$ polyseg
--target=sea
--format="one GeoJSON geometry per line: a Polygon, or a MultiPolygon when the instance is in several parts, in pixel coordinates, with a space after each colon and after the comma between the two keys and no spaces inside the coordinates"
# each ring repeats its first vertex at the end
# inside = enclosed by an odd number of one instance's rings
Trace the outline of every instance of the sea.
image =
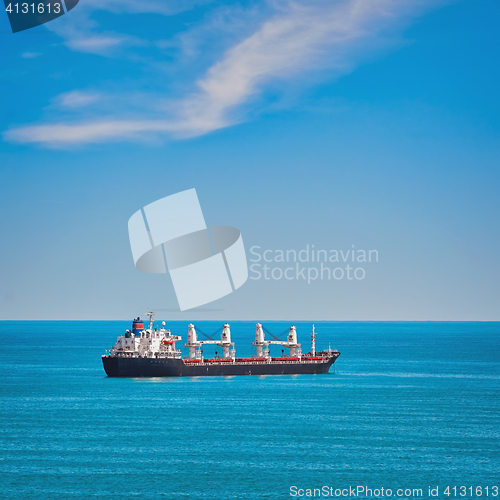
{"type": "MultiPolygon", "coordinates": [[[[342,353],[327,375],[117,379],[106,377],[100,358],[132,324],[127,321],[2,321],[0,359],[0,498],[22,500],[95,499],[271,499],[302,498],[422,498],[459,499],[498,497],[500,462],[500,322],[315,322],[318,349],[334,348],[342,353]]],[[[251,356],[256,322],[230,322],[237,357],[251,356]]],[[[310,349],[312,322],[295,322],[304,353],[310,349]]],[[[223,321],[195,322],[196,326],[208,335],[222,330],[223,321]]],[[[277,336],[287,331],[292,322],[263,322],[267,330],[277,336]]],[[[167,322],[172,333],[187,337],[188,322],[167,322]]],[[[282,355],[279,345],[271,354],[282,355]]],[[[203,349],[207,358],[212,347],[203,349]]]]}

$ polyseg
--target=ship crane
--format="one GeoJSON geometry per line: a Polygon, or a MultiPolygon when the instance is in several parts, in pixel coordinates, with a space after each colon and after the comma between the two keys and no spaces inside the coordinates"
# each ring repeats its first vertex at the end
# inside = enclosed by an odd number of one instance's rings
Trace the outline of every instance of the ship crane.
{"type": "Polygon", "coordinates": [[[297,337],[296,328],[295,326],[291,326],[290,331],[288,335],[287,342],[285,345],[289,348],[289,353],[290,357],[300,357],[301,355],[301,344],[297,343],[297,337]]]}
{"type": "Polygon", "coordinates": [[[276,340],[266,341],[264,337],[264,329],[262,325],[258,323],[256,326],[255,342],[251,343],[256,347],[257,353],[257,358],[265,357],[269,357],[269,345],[280,345],[289,349],[289,357],[301,357],[301,344],[297,343],[297,335],[295,326],[291,326],[286,341],[279,340],[279,335],[278,337],[267,332],[276,340]]]}
{"type": "Polygon", "coordinates": [[[201,347],[203,342],[197,340],[197,333],[195,328],[193,324],[189,324],[188,329],[188,342],[184,345],[189,348],[189,359],[201,359],[201,347]],[[198,350],[195,349],[198,348],[198,350]]]}
{"type": "Polygon", "coordinates": [[[222,359],[235,359],[235,355],[234,342],[231,342],[230,324],[224,324],[220,340],[211,340],[211,339],[215,333],[209,336],[204,334],[207,338],[207,340],[198,340],[194,325],[190,324],[188,332],[188,343],[184,345],[189,348],[189,359],[201,359],[201,346],[209,344],[222,347],[223,352],[222,359]],[[197,352],[196,347],[200,348],[197,352]]]}
{"type": "Polygon", "coordinates": [[[256,357],[258,358],[269,357],[269,349],[265,349],[268,345],[265,340],[264,335],[263,326],[258,322],[256,326],[255,341],[251,344],[256,347],[256,352],[257,350],[256,357]]]}
{"type": "Polygon", "coordinates": [[[223,331],[221,335],[221,341],[215,345],[223,347],[223,359],[228,359],[230,358],[235,359],[235,355],[234,342],[231,342],[230,324],[225,324],[223,331]]]}

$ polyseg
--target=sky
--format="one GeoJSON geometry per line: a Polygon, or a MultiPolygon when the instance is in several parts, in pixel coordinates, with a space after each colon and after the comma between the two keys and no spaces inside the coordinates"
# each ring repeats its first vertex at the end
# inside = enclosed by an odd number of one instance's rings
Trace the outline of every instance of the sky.
{"type": "Polygon", "coordinates": [[[45,25],[12,35],[6,13],[0,15],[0,180],[3,191],[0,200],[0,319],[127,319],[142,315],[151,307],[166,319],[279,320],[387,320],[500,321],[499,252],[500,69],[499,4],[495,0],[473,1],[380,0],[230,1],[82,0],[71,12],[45,25]],[[126,225],[133,213],[157,199],[195,187],[207,225],[229,225],[240,229],[250,268],[248,281],[232,295],[181,313],[169,275],[143,274],[134,267],[126,225]],[[321,262],[342,279],[313,277],[322,263],[312,262],[312,248],[340,258],[339,262],[321,262]],[[279,262],[279,250],[298,253],[309,248],[309,262],[279,262]],[[374,250],[372,262],[358,262],[361,251],[374,250]]]}

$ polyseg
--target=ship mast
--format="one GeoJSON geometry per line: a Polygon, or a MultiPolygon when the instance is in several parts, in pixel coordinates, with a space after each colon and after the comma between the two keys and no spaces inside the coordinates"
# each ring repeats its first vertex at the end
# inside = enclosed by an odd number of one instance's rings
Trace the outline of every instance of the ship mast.
{"type": "Polygon", "coordinates": [[[311,351],[313,356],[315,356],[315,343],[316,337],[314,324],[313,323],[312,330],[312,347],[311,351]]]}
{"type": "Polygon", "coordinates": [[[153,330],[154,318],[154,311],[148,311],[146,314],[150,319],[149,329],[152,330],[153,330]]]}

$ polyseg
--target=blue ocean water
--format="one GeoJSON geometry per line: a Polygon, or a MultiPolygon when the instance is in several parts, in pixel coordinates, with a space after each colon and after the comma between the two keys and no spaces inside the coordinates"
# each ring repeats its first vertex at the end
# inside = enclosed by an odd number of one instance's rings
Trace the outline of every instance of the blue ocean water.
{"type": "MultiPolygon", "coordinates": [[[[439,487],[439,497],[445,499],[444,487],[465,485],[486,487],[499,486],[500,450],[500,323],[316,322],[318,348],[327,348],[329,343],[342,353],[330,375],[257,377],[153,379],[112,379],[105,376],[100,358],[130,322],[4,322],[0,323],[2,381],[0,387],[0,497],[6,499],[146,499],[169,498],[231,499],[290,498],[291,486],[304,490],[326,486],[340,489],[359,486],[396,490],[421,488],[427,499],[429,486],[439,487]]],[[[231,329],[239,356],[250,356],[255,322],[231,322],[231,329]]],[[[296,322],[299,339],[307,351],[310,345],[311,322],[296,322]]],[[[169,322],[171,331],[186,338],[188,322],[169,322]]],[[[263,322],[270,332],[282,333],[290,323],[263,322]]],[[[223,322],[197,322],[202,331],[213,333],[223,322]]],[[[462,498],[477,498],[475,488],[471,497],[469,489],[462,498]]]]}

